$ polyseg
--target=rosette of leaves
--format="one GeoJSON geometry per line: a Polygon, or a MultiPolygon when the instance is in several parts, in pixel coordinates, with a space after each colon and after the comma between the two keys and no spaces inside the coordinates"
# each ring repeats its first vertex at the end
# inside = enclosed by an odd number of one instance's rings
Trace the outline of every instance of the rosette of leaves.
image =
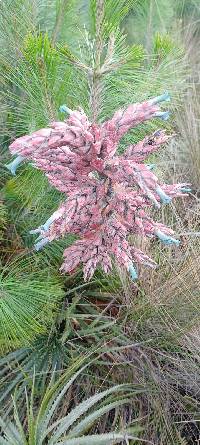
{"type": "MultiPolygon", "coordinates": [[[[76,379],[80,377],[87,365],[83,366],[86,361],[90,363],[89,357],[82,357],[75,362],[59,379],[56,383],[50,382],[41,401],[39,406],[35,409],[34,381],[31,393],[26,399],[27,417],[27,427],[24,427],[17,405],[14,398],[14,421],[8,423],[1,418],[0,421],[2,432],[1,445],[25,445],[29,444],[34,445],[43,445],[47,443],[50,445],[84,445],[88,444],[97,445],[105,445],[121,443],[125,440],[132,439],[139,440],[136,436],[141,429],[137,426],[132,427],[129,431],[121,430],[117,428],[112,432],[112,425],[107,424],[107,432],[100,434],[90,434],[91,428],[104,415],[118,408],[123,405],[130,405],[132,396],[142,391],[139,386],[134,388],[127,384],[117,385],[102,391],[96,391],[91,397],[79,399],[77,404],[72,395],[73,385],[76,379]],[[60,408],[63,401],[62,410],[60,408]]],[[[116,420],[119,417],[116,411],[116,420]]]]}
{"type": "MultiPolygon", "coordinates": [[[[30,388],[35,374],[35,391],[39,394],[43,394],[49,381],[49,377],[54,371],[54,381],[58,378],[61,372],[74,361],[76,357],[91,351],[95,343],[95,351],[101,350],[104,345],[107,353],[109,348],[120,346],[126,343],[126,338],[121,328],[122,320],[119,313],[119,306],[113,297],[107,292],[103,292],[106,288],[106,284],[105,279],[101,284],[101,292],[94,291],[97,285],[95,281],[88,287],[88,283],[80,284],[80,273],[77,277],[73,277],[74,289],[70,284],[69,280],[64,284],[69,287],[65,294],[66,298],[59,306],[57,313],[52,322],[48,324],[48,331],[39,334],[31,344],[12,351],[0,358],[0,374],[1,378],[0,393],[0,415],[6,416],[11,415],[13,408],[11,394],[15,391],[15,396],[19,407],[20,404],[20,412],[24,411],[25,401],[25,395],[24,391],[25,387],[30,388]]],[[[111,283],[109,283],[111,292],[111,283]]]]}

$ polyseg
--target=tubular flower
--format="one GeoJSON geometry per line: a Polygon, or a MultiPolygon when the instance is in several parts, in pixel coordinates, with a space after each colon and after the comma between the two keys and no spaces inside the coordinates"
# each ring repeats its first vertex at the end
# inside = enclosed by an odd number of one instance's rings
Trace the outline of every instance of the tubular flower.
{"type": "Polygon", "coordinates": [[[60,111],[69,113],[69,117],[62,122],[52,122],[49,127],[16,139],[10,146],[11,153],[18,156],[8,167],[12,173],[22,161],[31,160],[34,166],[43,171],[52,185],[67,195],[65,200],[43,225],[30,232],[39,234],[34,247],[38,250],[53,240],[63,237],[68,233],[73,233],[79,236],[78,240],[64,251],[64,260],[61,271],[71,273],[82,263],[83,267],[85,280],[90,279],[97,267],[101,266],[106,273],[111,271],[113,257],[119,265],[126,268],[133,280],[137,278],[136,262],[152,267],[157,264],[141,251],[130,245],[127,236],[134,233],[153,238],[156,237],[166,244],[178,244],[178,240],[174,239],[172,230],[152,220],[146,210],[153,205],[159,208],[161,203],[169,203],[174,197],[181,196],[190,191],[187,184],[176,184],[172,185],[160,184],[157,178],[152,171],[154,166],[143,163],[149,154],[155,151],[170,138],[165,132],[159,130],[135,145],[130,145],[121,157],[116,153],[120,139],[124,134],[137,125],[149,119],[156,118],[166,119],[169,113],[160,111],[158,104],[164,100],[169,100],[169,94],[165,94],[144,102],[130,105],[126,108],[118,110],[111,119],[100,125],[89,121],[83,110],[72,111],[66,105],[61,107],[60,111]]]}

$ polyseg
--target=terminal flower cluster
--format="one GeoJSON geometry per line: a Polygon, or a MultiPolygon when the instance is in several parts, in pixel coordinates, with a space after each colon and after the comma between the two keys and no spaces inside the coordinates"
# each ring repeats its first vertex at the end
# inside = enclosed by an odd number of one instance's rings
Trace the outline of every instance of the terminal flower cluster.
{"type": "Polygon", "coordinates": [[[181,196],[190,191],[187,184],[175,184],[171,185],[161,184],[158,179],[152,171],[153,166],[144,162],[148,156],[168,140],[169,136],[163,131],[158,131],[134,145],[130,145],[121,156],[116,153],[120,140],[130,129],[147,120],[154,118],[168,119],[169,113],[160,110],[159,103],[165,100],[169,100],[167,93],[141,103],[131,104],[126,108],[118,110],[111,119],[106,121],[102,124],[91,123],[82,109],[73,111],[65,106],[61,106],[61,111],[68,113],[69,117],[65,121],[52,122],[48,128],[41,129],[29,135],[22,136],[14,141],[10,146],[10,152],[18,157],[7,166],[14,175],[18,165],[27,160],[31,160],[36,167],[44,172],[51,184],[60,191],[66,194],[66,198],[44,224],[30,232],[38,235],[34,249],[39,250],[48,243],[72,233],[77,235],[79,239],[64,251],[64,260],[61,271],[71,273],[81,264],[83,265],[84,277],[86,281],[91,278],[95,270],[100,265],[106,274],[111,271],[113,259],[122,267],[127,268],[133,280],[137,278],[137,272],[136,263],[141,263],[154,268],[157,264],[144,253],[129,242],[129,234],[137,234],[152,238],[156,237],[166,244],[179,244],[178,240],[173,237],[173,231],[164,225],[153,220],[148,212],[152,205],[159,208],[162,203],[170,203],[173,198],[181,196]]]}

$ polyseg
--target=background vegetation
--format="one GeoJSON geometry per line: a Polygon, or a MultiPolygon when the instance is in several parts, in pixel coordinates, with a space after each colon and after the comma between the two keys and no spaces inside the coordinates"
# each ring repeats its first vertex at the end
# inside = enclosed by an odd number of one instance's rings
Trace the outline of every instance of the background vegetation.
{"type": "MultiPolygon", "coordinates": [[[[104,8],[99,0],[2,0],[0,4],[0,89],[1,190],[0,203],[0,241],[1,249],[0,272],[0,390],[1,432],[0,445],[72,445],[129,444],[150,443],[158,445],[194,445],[200,441],[200,367],[200,334],[199,330],[200,308],[199,251],[200,167],[199,42],[200,5],[198,0],[104,0],[104,8]],[[182,241],[180,249],[162,247],[157,243],[139,239],[133,240],[158,261],[160,267],[154,272],[140,270],[140,282],[133,285],[117,267],[111,276],[106,276],[99,270],[91,283],[84,283],[81,270],[72,276],[63,276],[58,272],[62,259],[63,246],[72,242],[71,235],[63,241],[54,242],[39,253],[33,252],[33,238],[28,231],[38,226],[57,208],[62,196],[49,185],[43,174],[29,165],[22,166],[17,177],[12,177],[4,165],[11,160],[7,145],[16,137],[36,130],[47,125],[51,119],[64,119],[58,108],[64,103],[73,109],[80,105],[91,115],[95,113],[99,122],[109,116],[120,106],[159,94],[167,89],[172,97],[170,122],[164,125],[169,133],[175,134],[168,145],[152,158],[158,174],[169,182],[192,181],[192,193],[184,201],[180,199],[156,215],[158,219],[173,226],[182,241]],[[95,110],[91,98],[92,85],[88,79],[87,66],[96,69],[96,48],[100,42],[103,46],[100,63],[110,56],[110,69],[98,84],[98,106],[95,110]]],[[[125,137],[120,147],[121,152],[129,140],[135,142],[158,127],[158,122],[154,121],[140,126],[125,137]]]]}

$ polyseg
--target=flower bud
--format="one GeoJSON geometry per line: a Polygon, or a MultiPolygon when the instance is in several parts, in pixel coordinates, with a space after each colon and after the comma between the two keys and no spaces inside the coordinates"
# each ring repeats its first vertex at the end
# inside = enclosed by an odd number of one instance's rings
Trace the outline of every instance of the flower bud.
{"type": "Polygon", "coordinates": [[[14,175],[16,175],[16,170],[20,164],[24,161],[25,158],[23,156],[19,155],[20,156],[16,156],[18,157],[16,158],[10,163],[5,165],[8,170],[10,170],[10,172],[14,175]]]}
{"type": "Polygon", "coordinates": [[[129,265],[129,269],[128,269],[132,280],[134,281],[135,280],[138,278],[138,275],[136,270],[132,263],[129,265]]]}
{"type": "Polygon", "coordinates": [[[154,117],[155,117],[159,118],[165,121],[166,119],[167,121],[170,116],[170,112],[168,111],[164,112],[160,111],[158,111],[154,113],[154,117]]]}
{"type": "Polygon", "coordinates": [[[71,114],[72,112],[72,110],[68,108],[65,104],[64,104],[60,106],[59,111],[62,113],[66,113],[71,114]]]}
{"type": "Polygon", "coordinates": [[[180,241],[176,239],[165,234],[159,230],[155,231],[155,234],[163,243],[168,245],[173,244],[179,245],[180,243],[180,241]]]}
{"type": "Polygon", "coordinates": [[[159,196],[162,202],[163,203],[165,204],[169,204],[172,200],[172,198],[165,194],[165,192],[160,188],[162,187],[158,186],[157,185],[156,192],[159,196]]]}
{"type": "Polygon", "coordinates": [[[168,101],[169,103],[170,99],[171,101],[170,96],[168,92],[165,92],[165,93],[152,99],[153,100],[150,100],[151,105],[154,105],[164,101],[168,101]]]}
{"type": "Polygon", "coordinates": [[[44,238],[42,239],[34,245],[35,250],[38,251],[44,247],[49,241],[48,238],[44,238]]]}

